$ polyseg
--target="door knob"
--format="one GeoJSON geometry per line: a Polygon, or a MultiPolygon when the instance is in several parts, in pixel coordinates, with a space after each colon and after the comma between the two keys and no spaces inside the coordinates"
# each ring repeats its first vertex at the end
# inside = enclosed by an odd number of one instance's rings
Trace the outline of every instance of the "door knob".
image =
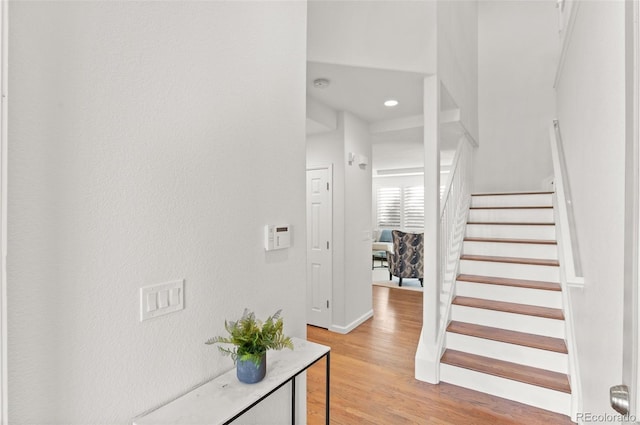
{"type": "Polygon", "coordinates": [[[626,415],[629,413],[630,405],[630,399],[629,390],[628,386],[624,385],[618,385],[610,387],[610,401],[612,408],[622,415],[626,415]]]}

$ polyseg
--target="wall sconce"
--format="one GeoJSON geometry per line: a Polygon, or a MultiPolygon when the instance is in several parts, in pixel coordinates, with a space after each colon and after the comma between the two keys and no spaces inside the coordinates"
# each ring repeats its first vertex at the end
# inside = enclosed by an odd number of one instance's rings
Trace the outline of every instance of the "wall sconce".
{"type": "Polygon", "coordinates": [[[349,165],[353,165],[354,162],[362,168],[365,169],[368,164],[369,160],[367,156],[354,153],[355,152],[349,152],[347,156],[348,162],[349,165]]]}
{"type": "Polygon", "coordinates": [[[366,167],[368,164],[368,157],[363,155],[357,155],[357,164],[362,168],[366,168],[366,167]]]}

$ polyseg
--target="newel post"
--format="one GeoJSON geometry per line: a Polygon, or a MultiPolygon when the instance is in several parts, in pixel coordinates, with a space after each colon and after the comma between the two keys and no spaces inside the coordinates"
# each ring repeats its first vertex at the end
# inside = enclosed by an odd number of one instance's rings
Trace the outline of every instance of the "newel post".
{"type": "Polygon", "coordinates": [[[432,383],[439,383],[439,359],[440,355],[437,344],[439,321],[440,272],[440,153],[439,132],[440,82],[437,75],[432,75],[424,78],[424,188],[425,192],[424,225],[424,260],[425,270],[424,274],[423,325],[419,344],[416,354],[415,375],[417,379],[432,383]]]}

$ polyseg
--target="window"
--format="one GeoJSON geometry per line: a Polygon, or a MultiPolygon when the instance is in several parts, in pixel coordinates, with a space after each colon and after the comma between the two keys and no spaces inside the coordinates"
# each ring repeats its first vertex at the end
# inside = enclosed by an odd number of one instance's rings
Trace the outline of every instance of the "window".
{"type": "Polygon", "coordinates": [[[377,216],[376,222],[378,228],[384,228],[401,229],[407,231],[422,232],[424,228],[424,186],[407,186],[405,187],[380,187],[377,192],[377,206],[376,210],[377,216]]]}
{"type": "Polygon", "coordinates": [[[377,226],[380,228],[401,228],[401,188],[397,187],[382,187],[378,189],[377,204],[377,226]]]}
{"type": "Polygon", "coordinates": [[[403,191],[403,223],[402,227],[407,230],[418,230],[423,231],[424,227],[424,186],[414,186],[412,187],[405,187],[403,191]]]}

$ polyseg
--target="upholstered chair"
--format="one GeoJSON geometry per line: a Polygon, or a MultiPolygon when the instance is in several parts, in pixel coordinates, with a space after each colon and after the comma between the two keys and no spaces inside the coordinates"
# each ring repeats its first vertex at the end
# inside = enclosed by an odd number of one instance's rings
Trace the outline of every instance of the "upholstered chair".
{"type": "Polygon", "coordinates": [[[390,277],[390,281],[394,275],[399,278],[399,286],[402,286],[403,278],[418,278],[422,287],[423,286],[424,262],[424,234],[407,233],[393,229],[392,234],[394,252],[389,254],[388,258],[390,277]]]}

